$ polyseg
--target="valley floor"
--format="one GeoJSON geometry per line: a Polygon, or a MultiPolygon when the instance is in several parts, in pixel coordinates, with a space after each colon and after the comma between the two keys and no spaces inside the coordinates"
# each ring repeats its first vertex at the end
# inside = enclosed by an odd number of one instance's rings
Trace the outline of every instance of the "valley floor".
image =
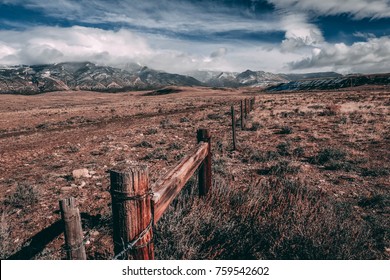
{"type": "MultiPolygon", "coordinates": [[[[288,216],[289,231],[298,230],[292,238],[282,233],[284,220],[280,220],[280,231],[269,235],[273,242],[254,239],[242,244],[244,251],[255,250],[247,255],[241,252],[229,255],[225,252],[229,242],[218,238],[209,248],[198,248],[190,255],[184,247],[176,247],[170,256],[164,251],[164,231],[171,230],[173,235],[180,234],[165,227],[168,221],[177,218],[170,213],[157,229],[156,250],[158,258],[285,258],[388,259],[390,255],[390,95],[389,89],[360,87],[350,90],[326,92],[303,92],[270,94],[254,89],[240,89],[180,88],[179,92],[164,95],[146,96],[144,91],[112,94],[89,92],[58,92],[32,96],[0,95],[0,165],[1,257],[48,259],[60,259],[65,257],[64,238],[58,225],[60,219],[58,201],[69,196],[75,197],[82,213],[83,227],[88,233],[86,249],[89,259],[108,259],[113,254],[110,227],[110,200],[108,171],[121,163],[141,162],[148,165],[152,182],[157,180],[173,167],[196,143],[196,129],[207,128],[212,132],[214,185],[245,193],[259,186],[293,182],[304,192],[291,196],[287,210],[297,211],[295,216],[288,216]],[[336,217],[326,225],[335,224],[346,242],[361,238],[364,230],[367,239],[361,245],[362,253],[352,244],[346,244],[348,253],[323,249],[322,255],[306,254],[308,239],[316,250],[325,246],[326,232],[319,233],[320,221],[311,220],[307,206],[322,208],[320,199],[314,205],[304,196],[308,192],[319,194],[333,207],[342,207],[348,218],[336,217]],[[240,99],[256,96],[256,104],[248,119],[246,130],[237,129],[238,150],[232,152],[230,106],[234,104],[238,117],[240,99]],[[88,168],[88,177],[72,178],[72,170],[88,168]],[[301,197],[302,209],[294,208],[301,197]],[[284,252],[289,248],[296,253],[289,255],[284,252]],[[213,246],[217,249],[212,255],[210,251],[213,246]],[[298,217],[299,211],[308,215],[298,217]],[[312,232],[304,232],[307,226],[312,232]]],[[[267,201],[263,204],[264,219],[274,219],[272,212],[267,212],[267,201]]],[[[275,194],[267,193],[267,200],[277,203],[275,194]]],[[[329,229],[328,234],[339,234],[333,229],[329,229]]]]}

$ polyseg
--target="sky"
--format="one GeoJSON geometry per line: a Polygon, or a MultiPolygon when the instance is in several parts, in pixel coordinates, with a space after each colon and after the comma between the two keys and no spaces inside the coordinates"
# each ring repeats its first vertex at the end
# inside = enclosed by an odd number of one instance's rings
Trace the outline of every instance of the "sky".
{"type": "Polygon", "coordinates": [[[71,61],[90,61],[98,64],[122,67],[128,63],[137,63],[156,69],[174,73],[185,73],[196,70],[230,71],[241,72],[247,69],[267,71],[277,73],[296,73],[334,71],[341,73],[377,73],[390,72],[390,0],[183,0],[6,0],[0,0],[0,65],[35,64],[57,63],[71,61]]]}

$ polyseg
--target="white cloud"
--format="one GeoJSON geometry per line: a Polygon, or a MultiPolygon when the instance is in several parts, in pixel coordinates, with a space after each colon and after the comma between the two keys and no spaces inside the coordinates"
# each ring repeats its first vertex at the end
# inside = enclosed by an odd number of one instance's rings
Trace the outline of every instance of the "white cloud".
{"type": "Polygon", "coordinates": [[[0,58],[1,64],[31,64],[54,63],[68,61],[89,61],[103,65],[110,65],[114,66],[130,62],[136,62],[157,69],[178,73],[199,69],[205,69],[223,71],[242,71],[247,69],[273,71],[280,71],[289,61],[300,59],[301,55],[283,53],[272,45],[262,46],[255,44],[249,44],[241,42],[237,44],[195,42],[175,39],[158,35],[146,35],[136,34],[127,30],[111,31],[93,28],[75,26],[70,28],[50,27],[39,27],[21,31],[0,31],[0,58]]]}
{"type": "Polygon", "coordinates": [[[332,44],[326,44],[320,49],[315,49],[309,57],[290,63],[291,69],[317,69],[322,70],[326,69],[331,70],[336,70],[342,72],[358,72],[362,73],[383,72],[390,72],[389,66],[390,62],[390,37],[385,36],[378,38],[371,38],[366,42],[358,42],[351,45],[347,45],[343,43],[332,44]]]}
{"type": "Polygon", "coordinates": [[[75,26],[70,28],[48,27],[40,27],[22,31],[0,31],[0,60],[4,64],[15,64],[22,63],[26,64],[53,63],[65,61],[83,61],[90,60],[95,62],[105,64],[121,63],[123,59],[132,60],[138,58],[142,58],[150,55],[151,50],[144,39],[126,30],[114,31],[109,31],[93,28],[75,26]]]}
{"type": "Polygon", "coordinates": [[[388,0],[314,0],[268,0],[268,2],[273,3],[278,8],[290,11],[309,12],[313,12],[319,15],[339,15],[345,13],[349,14],[358,19],[365,18],[381,18],[390,17],[390,1],[388,0]]]}
{"type": "Polygon", "coordinates": [[[389,11],[389,1],[359,0],[353,1],[319,0],[270,0],[281,11],[262,18],[242,15],[231,8],[210,5],[211,1],[203,5],[197,5],[188,1],[136,1],[118,0],[114,1],[92,0],[61,0],[45,2],[38,0],[0,0],[0,3],[19,4],[42,11],[46,15],[81,22],[117,26],[120,22],[126,27],[116,31],[76,26],[67,28],[57,27],[27,27],[18,31],[0,30],[0,64],[33,64],[69,61],[87,61],[114,66],[128,62],[137,62],[153,68],[180,73],[196,69],[232,71],[240,71],[248,69],[278,72],[289,71],[289,67],[295,71],[322,70],[373,72],[384,71],[389,60],[388,37],[376,38],[371,34],[357,32],[353,35],[365,41],[351,45],[327,43],[319,27],[309,21],[310,15],[349,13],[355,17],[384,17],[389,11]],[[259,34],[278,31],[286,33],[283,42],[268,43],[252,40],[215,40],[215,33],[259,34]]]}
{"type": "Polygon", "coordinates": [[[282,21],[283,28],[286,29],[285,38],[282,42],[281,46],[282,50],[287,52],[294,51],[298,51],[303,48],[310,47],[316,47],[323,43],[324,39],[322,33],[318,27],[313,24],[308,23],[305,15],[299,14],[291,14],[285,16],[282,21]]]}

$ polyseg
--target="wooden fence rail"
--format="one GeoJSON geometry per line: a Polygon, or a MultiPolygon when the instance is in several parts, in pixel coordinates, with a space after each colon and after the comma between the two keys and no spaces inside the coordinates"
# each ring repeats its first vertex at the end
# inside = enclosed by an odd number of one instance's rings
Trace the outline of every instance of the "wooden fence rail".
{"type": "Polygon", "coordinates": [[[155,183],[152,188],[153,192],[154,212],[154,222],[156,223],[161,217],[172,201],[182,189],[188,180],[190,179],[197,169],[202,163],[208,154],[209,143],[201,142],[191,151],[189,155],[182,159],[178,165],[169,172],[162,178],[155,183]]]}
{"type": "Polygon", "coordinates": [[[198,145],[171,170],[163,177],[156,182],[153,186],[149,186],[148,170],[146,166],[138,165],[110,172],[113,220],[113,234],[115,259],[138,259],[143,260],[154,259],[153,232],[153,225],[159,220],[170,204],[182,189],[187,182],[199,167],[199,192],[200,196],[207,195],[211,188],[211,147],[209,130],[198,130],[197,137],[198,145]]]}
{"type": "MultiPolygon", "coordinates": [[[[153,225],[157,223],[172,202],[195,172],[199,169],[198,178],[199,196],[205,196],[210,192],[212,179],[211,164],[212,160],[210,132],[206,129],[198,129],[197,134],[197,145],[170,171],[150,187],[149,182],[148,166],[144,165],[136,165],[119,168],[110,171],[110,177],[113,225],[114,259],[139,259],[143,260],[154,259],[153,230],[153,225]]],[[[65,239],[68,250],[68,259],[86,259],[79,211],[75,206],[74,198],[60,201],[60,207],[65,226],[65,239]]],[[[240,107],[241,127],[244,131],[247,115],[254,109],[255,99],[249,99],[241,100],[240,107]]],[[[236,150],[236,120],[234,106],[231,106],[233,137],[233,150],[236,150]]]]}

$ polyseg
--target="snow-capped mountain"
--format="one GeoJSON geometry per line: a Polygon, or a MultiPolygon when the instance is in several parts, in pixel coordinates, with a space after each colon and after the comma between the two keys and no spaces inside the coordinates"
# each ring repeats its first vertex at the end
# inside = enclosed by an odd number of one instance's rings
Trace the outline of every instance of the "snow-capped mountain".
{"type": "Polygon", "coordinates": [[[189,76],[190,75],[202,82],[207,86],[216,87],[259,87],[268,86],[272,84],[276,84],[289,81],[289,80],[277,74],[261,71],[255,71],[247,70],[241,73],[237,72],[229,72],[207,71],[195,71],[189,72],[189,76]]]}
{"type": "Polygon", "coordinates": [[[343,75],[333,72],[310,73],[300,74],[276,74],[268,72],[260,71],[255,71],[247,70],[241,73],[235,72],[202,71],[194,71],[187,73],[191,76],[197,79],[205,84],[205,85],[213,87],[267,87],[272,85],[276,85],[282,83],[286,83],[293,81],[305,79],[326,78],[335,78],[343,75]]]}
{"type": "Polygon", "coordinates": [[[69,90],[84,90],[113,92],[118,91],[132,90],[155,89],[171,85],[184,86],[198,86],[202,83],[192,77],[181,75],[167,73],[150,69],[146,67],[131,65],[127,65],[127,70],[105,66],[99,66],[93,63],[87,62],[76,62],[74,63],[63,63],[46,65],[22,66],[9,67],[0,69],[0,93],[34,94],[42,92],[69,90]]]}
{"type": "Polygon", "coordinates": [[[390,75],[363,75],[345,76],[332,72],[297,74],[276,74],[268,72],[247,70],[241,73],[235,72],[201,71],[194,71],[185,75],[173,74],[155,70],[136,63],[129,63],[121,65],[116,68],[108,66],[101,66],[88,62],[67,62],[55,64],[29,66],[25,65],[0,67],[0,93],[27,94],[35,94],[43,92],[74,90],[84,90],[108,92],[115,92],[133,90],[145,90],[158,89],[170,86],[197,86],[220,87],[262,87],[272,91],[287,90],[300,90],[331,89],[368,84],[390,84],[390,75]]]}

